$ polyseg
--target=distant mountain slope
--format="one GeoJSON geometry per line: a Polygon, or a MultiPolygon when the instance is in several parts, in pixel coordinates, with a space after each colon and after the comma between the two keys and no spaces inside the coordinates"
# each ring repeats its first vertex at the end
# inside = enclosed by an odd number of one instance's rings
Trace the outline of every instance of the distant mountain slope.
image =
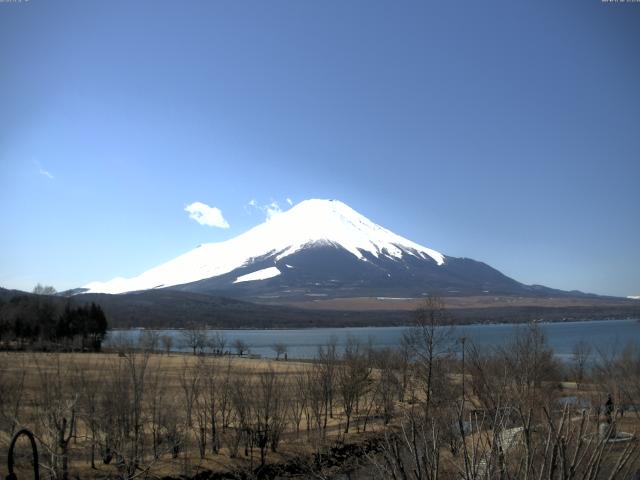
{"type": "Polygon", "coordinates": [[[191,324],[204,325],[214,328],[236,329],[241,328],[296,328],[331,327],[384,324],[393,325],[404,325],[411,322],[411,312],[394,312],[390,315],[374,314],[367,312],[318,311],[310,312],[306,310],[284,306],[259,305],[227,298],[188,292],[162,289],[115,295],[105,294],[92,294],[80,295],[74,298],[97,302],[103,307],[113,327],[136,327],[143,326],[149,328],[175,327],[180,328],[191,324]]]}
{"type": "MultiPolygon", "coordinates": [[[[67,301],[77,305],[94,302],[102,306],[107,316],[110,328],[144,327],[149,328],[181,328],[193,324],[225,329],[258,328],[300,328],[323,327],[410,325],[413,321],[415,305],[399,305],[397,310],[388,308],[377,310],[375,306],[358,304],[350,305],[350,299],[339,299],[333,307],[327,304],[320,304],[313,310],[282,305],[263,305],[204,294],[165,289],[114,295],[108,294],[85,294],[68,297],[55,296],[51,298],[60,312],[67,301]]],[[[509,298],[488,305],[476,300],[457,297],[444,299],[449,307],[453,323],[487,322],[523,322],[542,319],[550,321],[618,318],[640,318],[640,302],[622,299],[602,299],[602,304],[591,298],[581,302],[537,303],[535,298],[524,304],[512,304],[509,298]]],[[[0,324],[2,320],[2,305],[17,295],[34,295],[29,293],[0,288],[0,324]]]]}
{"type": "Polygon", "coordinates": [[[13,297],[16,295],[22,294],[26,294],[26,292],[24,292],[16,290],[7,289],[0,287],[0,302],[4,302],[8,301],[13,297]]]}
{"type": "Polygon", "coordinates": [[[333,245],[318,245],[308,247],[280,260],[270,257],[258,259],[247,265],[220,276],[169,288],[202,293],[211,293],[254,300],[279,299],[285,302],[307,298],[325,297],[332,298],[363,296],[421,297],[429,294],[442,296],[494,294],[513,294],[530,296],[567,295],[569,293],[538,286],[526,286],[506,276],[484,263],[465,258],[445,257],[445,265],[410,256],[401,261],[384,257],[377,258],[369,254],[363,254],[364,261],[355,257],[341,247],[333,245]],[[237,281],[254,273],[264,272],[275,267],[280,272],[277,276],[251,281],[237,281]]]}
{"type": "MultiPolygon", "coordinates": [[[[410,325],[414,319],[414,310],[321,309],[312,310],[282,305],[264,305],[195,293],[163,289],[116,295],[102,294],[77,295],[73,300],[94,301],[103,307],[112,327],[138,327],[157,328],[168,327],[179,328],[194,324],[204,325],[214,328],[239,329],[244,328],[306,328],[329,327],[410,325]]],[[[490,307],[473,306],[449,309],[454,323],[499,322],[523,322],[542,319],[550,321],[640,317],[640,302],[622,300],[591,304],[567,306],[539,306],[533,305],[511,306],[507,303],[499,303],[490,307]]]]}
{"type": "Polygon", "coordinates": [[[581,292],[565,292],[540,286],[528,286],[508,277],[486,264],[471,259],[451,257],[402,237],[376,224],[341,202],[333,200],[306,200],[289,210],[228,241],[203,245],[172,260],[130,279],[117,278],[105,283],[92,282],[79,291],[90,293],[120,293],[145,290],[174,289],[186,292],[205,293],[259,301],[277,298],[285,301],[309,297],[342,297],[387,296],[418,297],[433,294],[444,296],[492,294],[530,296],[582,296],[581,292]]]}

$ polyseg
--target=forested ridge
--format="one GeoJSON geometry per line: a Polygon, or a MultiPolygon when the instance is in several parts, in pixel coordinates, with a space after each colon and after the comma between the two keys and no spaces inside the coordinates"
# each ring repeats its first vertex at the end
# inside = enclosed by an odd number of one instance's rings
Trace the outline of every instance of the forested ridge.
{"type": "Polygon", "coordinates": [[[108,329],[108,321],[102,307],[93,302],[73,305],[69,299],[54,296],[55,292],[50,286],[47,290],[39,286],[34,289],[34,294],[17,294],[5,299],[0,298],[0,347],[5,349],[62,350],[99,351],[108,329]]]}

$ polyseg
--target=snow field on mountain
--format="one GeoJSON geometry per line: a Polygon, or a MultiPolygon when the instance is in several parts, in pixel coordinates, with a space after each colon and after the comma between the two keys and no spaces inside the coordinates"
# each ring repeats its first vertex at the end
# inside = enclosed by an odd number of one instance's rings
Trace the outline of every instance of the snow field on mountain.
{"type": "MultiPolygon", "coordinates": [[[[234,238],[224,242],[204,244],[176,258],[149,270],[136,277],[127,279],[119,277],[107,282],[93,282],[84,286],[91,293],[120,293],[179,285],[219,276],[244,266],[249,266],[258,259],[273,257],[276,262],[307,247],[329,244],[343,248],[361,260],[366,260],[363,253],[368,253],[376,257],[383,256],[399,260],[406,254],[425,259],[430,258],[441,266],[446,259],[441,253],[418,244],[396,234],[376,224],[340,201],[312,199],[301,202],[289,210],[278,215],[234,238]]],[[[238,277],[234,283],[259,280],[279,275],[280,271],[274,266],[238,277]]]]}

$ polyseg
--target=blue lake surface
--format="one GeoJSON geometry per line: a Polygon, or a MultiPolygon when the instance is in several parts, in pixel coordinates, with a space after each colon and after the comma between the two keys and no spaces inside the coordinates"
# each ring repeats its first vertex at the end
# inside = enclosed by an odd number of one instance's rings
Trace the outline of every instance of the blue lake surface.
{"type": "MultiPolygon", "coordinates": [[[[270,330],[210,330],[210,335],[218,331],[226,338],[228,350],[236,339],[240,339],[249,345],[250,352],[265,357],[276,357],[272,346],[276,343],[286,344],[289,358],[311,358],[315,356],[319,346],[326,345],[332,338],[336,339],[338,345],[344,345],[348,338],[352,337],[364,343],[371,343],[375,348],[396,347],[400,344],[403,334],[409,327],[361,327],[357,328],[333,328],[270,330]]],[[[600,320],[587,321],[539,324],[546,335],[549,344],[560,358],[570,359],[575,343],[585,341],[591,344],[595,351],[609,351],[622,348],[629,342],[640,342],[640,320],[600,320]]],[[[511,341],[518,326],[510,324],[483,324],[454,327],[452,335],[457,338],[464,336],[479,346],[499,346],[511,341]]],[[[143,330],[116,330],[109,333],[106,344],[123,339],[134,342],[142,335],[143,330]]],[[[188,348],[183,341],[183,332],[179,330],[157,330],[158,334],[174,337],[173,350],[187,352],[188,348]]]]}

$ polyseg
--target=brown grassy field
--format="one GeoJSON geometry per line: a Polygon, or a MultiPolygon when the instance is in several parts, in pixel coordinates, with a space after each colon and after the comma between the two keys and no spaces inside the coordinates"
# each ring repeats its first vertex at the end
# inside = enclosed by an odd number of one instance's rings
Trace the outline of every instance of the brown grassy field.
{"type": "MultiPolygon", "coordinates": [[[[69,353],[4,353],[0,355],[0,369],[5,386],[4,398],[11,404],[19,400],[17,424],[32,429],[41,441],[41,458],[55,443],[52,431],[42,425],[53,415],[72,417],[69,405],[75,404],[76,425],[70,444],[71,475],[83,478],[117,477],[119,469],[114,460],[108,465],[103,463],[104,445],[96,447],[95,469],[91,467],[90,456],[91,439],[89,411],[92,407],[82,399],[91,392],[106,397],[115,395],[115,407],[130,408],[125,405],[131,399],[117,398],[117,392],[110,391],[115,377],[128,375],[131,355],[140,368],[144,359],[145,378],[142,382],[143,433],[140,441],[147,447],[140,465],[154,476],[193,475],[202,470],[225,471],[256,468],[260,463],[258,448],[254,443],[245,454],[241,444],[239,453],[233,454],[228,444],[233,443],[234,431],[238,426],[238,418],[229,418],[225,431],[221,433],[221,448],[214,454],[208,444],[204,455],[199,454],[198,437],[201,420],[196,419],[198,406],[194,402],[191,425],[185,417],[189,395],[204,396],[206,388],[203,370],[214,372],[216,383],[242,386],[248,402],[260,398],[260,380],[273,375],[277,378],[275,394],[289,405],[295,392],[295,382],[310,373],[312,363],[229,357],[203,357],[186,354],[141,354],[95,353],[91,354],[69,353]],[[177,423],[184,426],[180,434],[180,453],[172,456],[171,445],[159,445],[160,455],[156,459],[151,451],[152,403],[160,393],[163,399],[162,408],[174,415],[177,423]],[[15,388],[23,374],[24,380],[20,388],[15,388]],[[55,394],[58,398],[43,398],[55,394]],[[53,383],[45,388],[42,383],[53,383]]],[[[267,463],[285,462],[310,456],[320,443],[357,440],[362,419],[354,418],[350,433],[345,435],[343,413],[336,399],[320,438],[307,418],[301,418],[300,431],[296,432],[290,413],[283,413],[284,425],[277,451],[268,450],[267,463]]],[[[0,434],[0,453],[5,459],[10,437],[7,425],[11,413],[4,411],[4,424],[0,434]]],[[[372,431],[381,426],[377,419],[367,419],[367,430],[372,431]]],[[[105,411],[97,422],[109,422],[113,411],[105,411]]],[[[225,387],[214,393],[220,402],[225,387]]],[[[231,403],[233,393],[227,392],[231,403]]],[[[97,405],[104,402],[97,398],[97,405]]],[[[105,443],[102,437],[97,443],[105,443]]]]}

